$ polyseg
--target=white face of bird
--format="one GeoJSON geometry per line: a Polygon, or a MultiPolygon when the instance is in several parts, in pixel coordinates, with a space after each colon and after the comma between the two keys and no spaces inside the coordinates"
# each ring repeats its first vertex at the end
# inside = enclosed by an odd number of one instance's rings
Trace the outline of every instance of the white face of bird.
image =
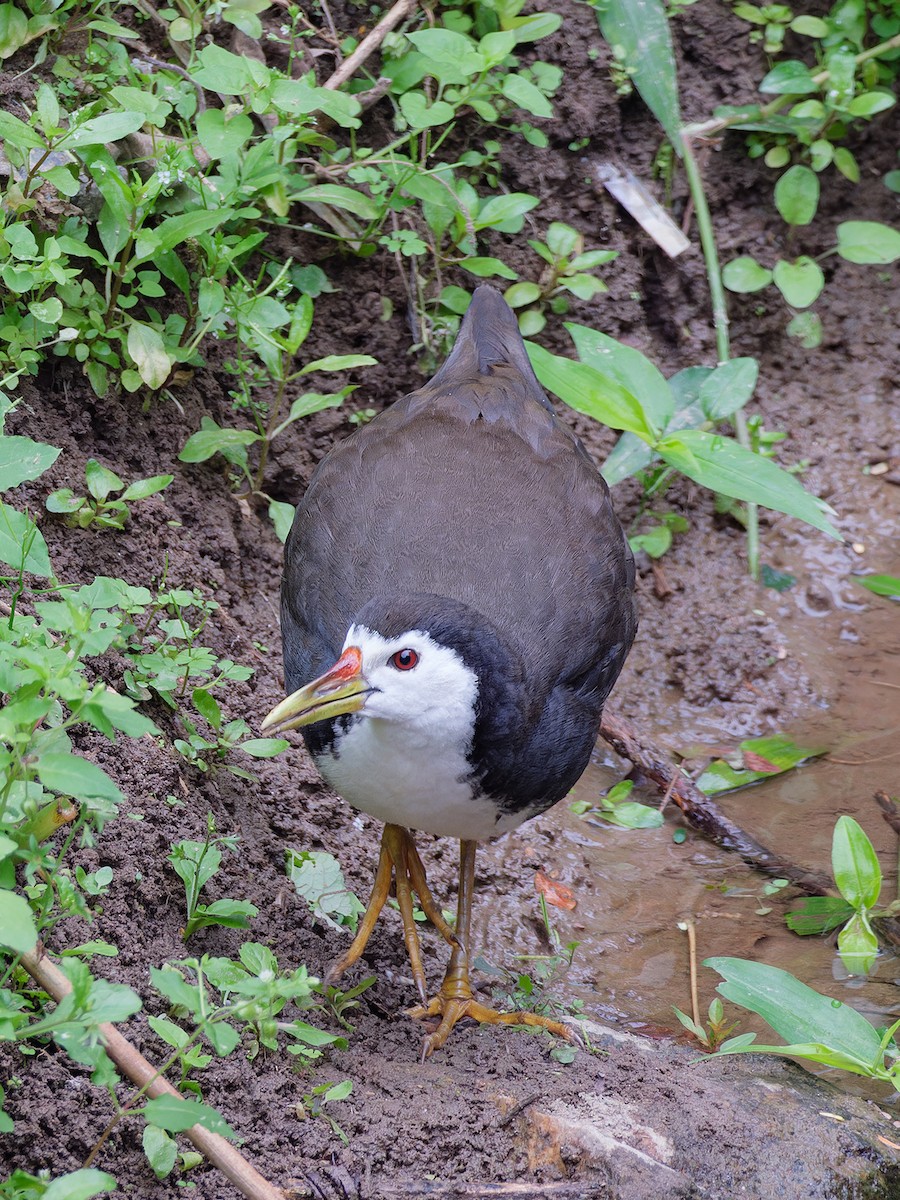
{"type": "Polygon", "coordinates": [[[361,658],[360,673],[370,690],[359,713],[367,717],[401,723],[411,729],[434,733],[449,741],[471,737],[478,689],[478,678],[456,651],[435,641],[428,633],[420,630],[409,631],[393,638],[387,638],[363,625],[353,625],[345,638],[344,655],[356,648],[361,658]]]}

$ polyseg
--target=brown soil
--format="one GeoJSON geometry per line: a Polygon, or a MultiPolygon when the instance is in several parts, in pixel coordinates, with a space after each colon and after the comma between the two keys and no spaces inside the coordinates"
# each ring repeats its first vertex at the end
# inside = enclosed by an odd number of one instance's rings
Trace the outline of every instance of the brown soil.
{"type": "MultiPolygon", "coordinates": [[[[897,573],[898,489],[862,473],[869,464],[898,454],[896,381],[897,276],[828,259],[824,347],[807,353],[784,336],[785,311],[768,298],[731,298],[734,351],[761,359],[757,404],[768,428],[786,430],[782,461],[810,460],[803,482],[836,506],[847,543],[836,546],[775,513],[764,517],[764,560],[799,577],[795,590],[780,598],[747,580],[742,529],[714,514],[712,497],[684,481],[673,484],[666,501],[691,521],[661,565],[670,592],[664,596],[648,560],[639,563],[642,622],[637,642],[611,703],[642,727],[684,743],[782,730],[836,702],[840,685],[830,657],[879,635],[882,610],[863,602],[851,613],[849,575],[861,565],[897,573]],[[829,616],[828,639],[819,651],[819,615],[829,616]]],[[[318,1171],[321,1195],[353,1194],[321,1173],[339,1163],[367,1197],[390,1196],[403,1180],[421,1181],[401,1194],[426,1195],[427,1181],[485,1184],[518,1181],[546,1187],[567,1177],[582,1197],[665,1194],[616,1181],[582,1155],[536,1153],[534,1127],[502,1115],[518,1103],[599,1093],[647,1108],[672,1139],[677,1196],[775,1195],[762,1184],[766,1153],[777,1167],[780,1132],[768,1149],[728,1143],[728,1172],[714,1165],[723,1142],[716,1097],[695,1079],[738,1075],[730,1064],[691,1068],[692,1055],[664,1058],[666,1078],[646,1067],[645,1050],[626,1047],[560,1065],[544,1039],[463,1026],[430,1062],[418,1064],[421,1031],[401,1013],[414,997],[392,913],[372,938],[364,969],[379,979],[358,1010],[349,1048],[300,1073],[283,1053],[218,1060],[202,1075],[203,1096],[239,1130],[248,1156],[273,1181],[307,1195],[305,1176],[318,1171]],[[322,1120],[302,1120],[301,1099],[316,1083],[350,1077],[354,1094],[332,1108],[347,1144],[322,1120]]],[[[170,403],[116,395],[98,402],[79,374],[63,364],[27,384],[12,428],[63,448],[55,465],[26,495],[37,513],[50,489],[72,485],[92,456],[129,479],[172,471],[176,480],[164,494],[138,505],[126,533],[69,530],[48,517],[42,523],[59,579],[83,583],[98,574],[200,588],[222,605],[206,634],[215,651],[256,668],[253,678],[222,693],[226,716],[257,722],[282,695],[277,604],[282,549],[263,513],[234,500],[218,460],[186,467],[174,456],[205,415],[234,424],[227,377],[214,360],[170,403]]],[[[78,863],[115,869],[114,883],[91,925],[69,922],[55,933],[53,951],[96,937],[116,943],[118,958],[94,960],[93,970],[142,992],[150,1013],[163,1011],[147,969],[183,955],[183,890],[165,860],[173,841],[202,836],[210,812],[221,832],[240,834],[240,855],[226,857],[211,894],[249,899],[261,909],[248,936],[272,946],[284,968],[303,962],[319,972],[345,943],[313,920],[284,877],[284,847],[328,850],[340,859],[352,889],[367,893],[380,830],[329,793],[300,749],[257,766],[258,782],[192,771],[174,751],[172,717],[162,706],[150,710],[167,740],[115,745],[85,737],[79,746],[114,776],[129,802],[95,849],[79,851],[78,863]]],[[[548,151],[532,154],[510,144],[504,154],[504,187],[541,196],[540,225],[561,218],[583,230],[588,246],[615,247],[620,257],[603,273],[611,291],[592,304],[573,303],[571,319],[595,325],[650,354],[666,372],[716,360],[703,263],[697,246],[670,262],[591,180],[594,164],[612,159],[647,180],[661,135],[637,98],[617,100],[591,9],[564,2],[565,24],[539,51],[566,70],[548,151]]],[[[338,290],[319,299],[309,354],[366,352],[378,357],[348,408],[381,407],[421,383],[404,321],[405,293],[389,262],[328,259],[314,251],[338,290]],[[378,321],[382,294],[394,301],[394,319],[378,321]]],[[[0,1149],[8,1165],[59,1172],[80,1166],[110,1118],[109,1100],[65,1054],[49,1046],[30,1059],[3,1051],[7,1072],[22,1081],[8,1095],[18,1134],[0,1149]]],[[[672,23],[679,49],[684,116],[702,120],[718,103],[749,101],[766,67],[743,25],[713,0],[701,0],[672,23]]],[[[552,828],[541,819],[483,853],[477,884],[485,956],[510,964],[522,924],[532,953],[545,949],[533,901],[534,867],[555,865],[552,828]]],[[[782,252],[783,231],[771,207],[772,174],[731,134],[709,154],[704,165],[723,260],[747,251],[768,262],[782,252]]],[[[895,148],[878,119],[853,135],[863,177],[856,187],[830,174],[820,214],[803,236],[803,252],[821,253],[845,215],[892,222],[897,204],[880,179],[895,163],[895,148]]],[[[273,451],[265,483],[272,496],[296,502],[317,459],[350,428],[344,409],[296,426],[273,451]]],[[[140,1150],[141,1122],[122,1122],[98,1162],[134,1197],[178,1195],[175,1177],[155,1183],[140,1150]]],[[[422,837],[424,856],[438,894],[452,901],[455,845],[422,837]]],[[[234,954],[242,933],[212,928],[192,938],[191,953],[234,954]]],[[[615,437],[573,414],[572,424],[601,461],[615,437]]],[[[234,1195],[215,1173],[202,1166],[188,1176],[199,1197],[234,1195]]],[[[154,1061],[165,1052],[141,1016],[128,1023],[127,1034],[154,1061]]],[[[782,1196],[833,1195],[826,1180],[800,1172],[782,1196]]],[[[615,490],[624,523],[636,514],[640,490],[631,480],[615,490]]],[[[533,256],[521,237],[504,248],[511,265],[534,270],[533,256]]],[[[426,969],[439,980],[444,950],[426,934],[426,969]]],[[[567,352],[564,330],[552,322],[542,342],[567,352]]],[[[679,175],[672,200],[677,220],[686,212],[686,189],[679,175]]],[[[312,249],[284,235],[284,253],[302,257],[312,249]]],[[[593,1014],[604,1011],[603,970],[598,970],[593,1014]]],[[[616,1005],[631,1020],[641,1017],[621,994],[616,1005]]],[[[593,887],[586,857],[580,887],[593,887]]],[[[795,1087],[794,1067],[779,1076],[795,1087]]]]}

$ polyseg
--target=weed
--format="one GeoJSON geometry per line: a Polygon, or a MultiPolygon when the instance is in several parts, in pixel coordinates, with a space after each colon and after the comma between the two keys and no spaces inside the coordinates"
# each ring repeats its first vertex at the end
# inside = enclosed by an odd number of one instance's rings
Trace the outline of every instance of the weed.
{"type": "Polygon", "coordinates": [[[705,1047],[711,1052],[715,1052],[725,1042],[738,1026],[738,1022],[726,1023],[723,1006],[720,999],[716,996],[709,1005],[707,1026],[705,1028],[697,1023],[693,1019],[676,1007],[674,1011],[681,1024],[705,1047]]]}
{"type": "Polygon", "coordinates": [[[347,886],[339,862],[330,854],[323,851],[299,851],[288,848],[287,853],[287,874],[297,891],[307,902],[313,915],[335,930],[346,928],[355,933],[359,916],[366,908],[347,886]]]}
{"type": "Polygon", "coordinates": [[[334,1117],[326,1109],[327,1104],[346,1099],[352,1093],[353,1085],[351,1080],[347,1079],[337,1083],[323,1083],[312,1088],[295,1107],[299,1120],[322,1118],[328,1123],[334,1133],[345,1145],[349,1145],[349,1139],[334,1117]]]}
{"type": "Polygon", "coordinates": [[[613,786],[606,795],[601,797],[599,806],[594,806],[585,800],[575,801],[569,805],[570,811],[594,824],[608,823],[623,828],[659,828],[663,823],[663,814],[659,809],[629,800],[633,785],[633,780],[625,779],[613,786]]]}
{"type": "Polygon", "coordinates": [[[123,529],[130,515],[129,503],[148,498],[164,490],[173,480],[173,475],[161,475],[135,481],[127,486],[119,476],[93,459],[88,459],[85,469],[86,496],[75,495],[70,487],[52,492],[46,502],[47,511],[66,515],[67,524],[85,529],[96,524],[98,528],[112,528],[123,529]],[[114,497],[115,492],[122,492],[120,496],[114,497]]]}
{"type": "Polygon", "coordinates": [[[213,925],[219,925],[229,928],[247,928],[250,919],[258,915],[258,909],[247,901],[220,899],[208,905],[200,903],[200,891],[221,866],[223,848],[236,853],[238,839],[236,835],[216,835],[212,814],[208,814],[206,836],[203,841],[184,840],[172,846],[168,860],[185,885],[187,918],[183,933],[185,941],[199,929],[213,925]]]}

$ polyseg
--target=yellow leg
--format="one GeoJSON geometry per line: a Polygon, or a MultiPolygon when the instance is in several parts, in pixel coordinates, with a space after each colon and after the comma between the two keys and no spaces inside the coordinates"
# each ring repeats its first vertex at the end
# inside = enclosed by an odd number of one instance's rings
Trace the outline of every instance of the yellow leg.
{"type": "Polygon", "coordinates": [[[350,947],[326,970],[325,983],[332,986],[343,973],[361,957],[390,893],[391,881],[395,879],[397,899],[403,925],[405,943],[416,988],[424,1005],[427,999],[427,989],[416,924],[413,917],[413,891],[418,897],[422,909],[441,934],[455,949],[458,943],[455,934],[444,918],[427,885],[424,868],[410,832],[399,825],[387,824],[384,829],[377,870],[369,902],[350,947]]]}
{"type": "Polygon", "coordinates": [[[468,957],[477,842],[472,841],[460,841],[460,876],[456,936],[453,940],[451,957],[439,994],[430,1001],[407,1011],[415,1019],[439,1016],[439,1026],[425,1038],[422,1049],[423,1062],[436,1049],[444,1044],[456,1023],[464,1017],[491,1024],[517,1024],[539,1026],[567,1040],[573,1040],[573,1032],[563,1023],[528,1012],[499,1012],[474,1000],[470,982],[468,957]]]}

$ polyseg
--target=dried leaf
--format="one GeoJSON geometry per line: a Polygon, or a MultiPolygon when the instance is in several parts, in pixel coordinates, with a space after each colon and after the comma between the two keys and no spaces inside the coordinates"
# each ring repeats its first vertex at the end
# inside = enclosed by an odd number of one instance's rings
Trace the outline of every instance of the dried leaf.
{"type": "Polygon", "coordinates": [[[572,890],[560,883],[551,879],[539,869],[535,874],[535,891],[543,895],[547,903],[556,907],[571,911],[576,908],[577,902],[572,890]]]}

